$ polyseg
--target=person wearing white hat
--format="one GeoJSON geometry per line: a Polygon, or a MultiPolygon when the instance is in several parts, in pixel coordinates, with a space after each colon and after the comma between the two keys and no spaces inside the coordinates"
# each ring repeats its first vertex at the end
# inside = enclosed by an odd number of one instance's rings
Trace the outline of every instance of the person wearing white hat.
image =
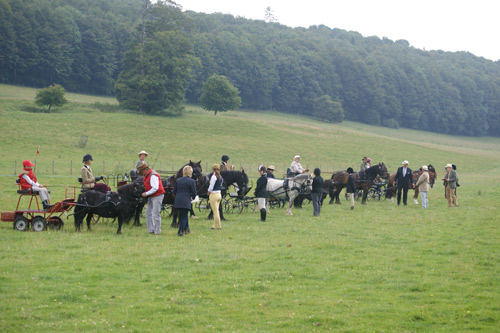
{"type": "Polygon", "coordinates": [[[145,159],[148,155],[149,154],[145,151],[143,150],[138,153],[139,159],[136,165],[137,173],[139,173],[138,170],[141,165],[146,163],[145,160],[145,159]]]}
{"type": "Polygon", "coordinates": [[[453,168],[452,164],[447,164],[445,168],[446,168],[446,172],[445,177],[443,180],[445,184],[446,188],[446,195],[448,202],[448,207],[452,207],[452,203],[456,207],[458,207],[458,203],[456,195],[456,191],[457,183],[458,179],[456,171],[453,168]]]}
{"type": "Polygon", "coordinates": [[[406,207],[407,203],[407,195],[410,183],[413,189],[414,185],[412,174],[412,170],[408,166],[408,161],[406,160],[402,162],[402,167],[399,167],[393,182],[393,186],[397,186],[397,204],[399,207],[401,200],[401,192],[403,192],[403,203],[406,207]]]}
{"type": "Polygon", "coordinates": [[[290,169],[290,173],[292,177],[300,174],[305,173],[309,171],[309,169],[303,169],[303,168],[300,163],[300,159],[301,159],[300,155],[296,155],[294,156],[294,160],[291,164],[290,169]]]}
{"type": "Polygon", "coordinates": [[[428,171],[428,167],[429,166],[426,165],[422,166],[422,173],[417,181],[415,185],[418,186],[419,191],[420,193],[422,208],[427,209],[428,207],[428,200],[427,195],[429,190],[430,178],[428,171]]]}

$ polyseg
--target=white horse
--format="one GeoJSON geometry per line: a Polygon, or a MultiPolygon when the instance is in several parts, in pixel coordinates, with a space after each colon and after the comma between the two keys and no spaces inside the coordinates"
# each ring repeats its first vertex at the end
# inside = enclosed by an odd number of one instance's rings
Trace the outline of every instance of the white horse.
{"type": "Polygon", "coordinates": [[[308,174],[301,174],[288,179],[288,187],[283,186],[285,181],[276,179],[268,178],[267,187],[266,187],[269,194],[278,199],[285,199],[285,198],[289,200],[289,205],[286,211],[287,215],[292,215],[292,207],[294,200],[298,197],[301,192],[307,189],[310,191],[312,190],[312,176],[308,174]]]}

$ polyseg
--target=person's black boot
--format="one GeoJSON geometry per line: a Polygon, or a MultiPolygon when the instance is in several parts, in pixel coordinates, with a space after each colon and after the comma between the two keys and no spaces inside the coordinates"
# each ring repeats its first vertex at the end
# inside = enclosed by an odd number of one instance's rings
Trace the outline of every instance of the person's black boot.
{"type": "Polygon", "coordinates": [[[53,206],[49,204],[47,200],[46,200],[42,202],[43,206],[43,209],[46,211],[51,210],[49,209],[53,206]]]}
{"type": "Polygon", "coordinates": [[[266,222],[266,209],[262,208],[260,212],[261,212],[261,222],[266,222]]]}

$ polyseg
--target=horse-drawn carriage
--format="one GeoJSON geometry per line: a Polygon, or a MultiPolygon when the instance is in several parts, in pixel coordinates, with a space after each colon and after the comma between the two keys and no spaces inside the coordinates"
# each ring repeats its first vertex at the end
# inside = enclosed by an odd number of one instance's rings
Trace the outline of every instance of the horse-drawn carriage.
{"type": "Polygon", "coordinates": [[[52,230],[60,230],[64,224],[61,216],[66,213],[72,210],[75,205],[75,191],[74,187],[66,187],[65,195],[65,199],[54,204],[48,210],[40,209],[40,205],[37,192],[29,189],[27,190],[22,190],[18,179],[15,184],[19,186],[18,192],[19,198],[15,210],[3,212],[1,214],[1,221],[6,222],[13,222],[14,229],[21,231],[26,231],[31,227],[32,230],[37,232],[46,230],[48,228],[52,230]],[[21,205],[26,201],[28,201],[27,208],[23,209],[27,205],[21,205]]]}

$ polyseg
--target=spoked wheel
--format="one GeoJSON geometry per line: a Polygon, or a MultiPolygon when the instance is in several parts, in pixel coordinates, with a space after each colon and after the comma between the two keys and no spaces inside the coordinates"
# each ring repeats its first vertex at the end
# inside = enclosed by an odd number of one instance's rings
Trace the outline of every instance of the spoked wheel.
{"type": "Polygon", "coordinates": [[[32,221],[31,223],[32,225],[32,230],[36,232],[40,232],[46,230],[47,228],[47,222],[45,218],[41,216],[35,216],[32,221]]]}
{"type": "Polygon", "coordinates": [[[172,206],[170,205],[162,205],[161,208],[161,216],[162,218],[166,218],[170,215],[172,210],[172,206]]]}
{"type": "Polygon", "coordinates": [[[274,197],[270,197],[268,201],[269,207],[272,208],[280,208],[281,206],[281,201],[277,199],[274,197]]]}
{"type": "Polygon", "coordinates": [[[208,199],[204,198],[201,198],[199,202],[196,205],[200,212],[202,212],[202,211],[210,208],[209,205],[208,199]]]}
{"type": "Polygon", "coordinates": [[[54,217],[49,218],[47,222],[48,226],[49,229],[52,230],[56,231],[61,230],[64,224],[61,218],[60,217],[56,217],[52,216],[54,217]]]}
{"type": "Polygon", "coordinates": [[[29,223],[27,219],[27,218],[22,215],[18,216],[17,216],[14,221],[13,224],[14,229],[20,231],[26,231],[28,228],[29,223]]]}
{"type": "Polygon", "coordinates": [[[234,200],[230,199],[228,200],[224,200],[224,212],[229,213],[233,213],[235,205],[235,204],[234,200]]]}

